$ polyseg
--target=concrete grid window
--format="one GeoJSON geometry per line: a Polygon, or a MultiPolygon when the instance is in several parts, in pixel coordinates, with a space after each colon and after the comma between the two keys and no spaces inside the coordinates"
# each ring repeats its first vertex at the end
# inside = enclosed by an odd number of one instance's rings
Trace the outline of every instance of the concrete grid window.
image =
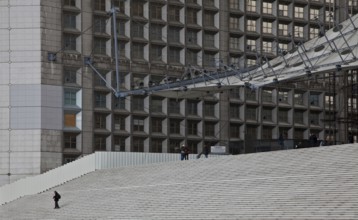
{"type": "Polygon", "coordinates": [[[313,20],[314,20],[319,17],[319,10],[320,9],[310,8],[310,19],[313,20]]]}
{"type": "Polygon", "coordinates": [[[304,17],[304,8],[302,7],[295,6],[294,8],[295,18],[298,18],[303,19],[304,17]]]}
{"type": "Polygon", "coordinates": [[[94,48],[93,52],[97,54],[106,55],[107,55],[106,51],[106,47],[107,41],[109,39],[104,38],[100,38],[96,37],[94,39],[94,48]]]}
{"type": "Polygon", "coordinates": [[[167,153],[176,153],[180,152],[181,141],[179,140],[169,140],[169,152],[167,153]]]}
{"type": "Polygon", "coordinates": [[[304,111],[296,110],[295,109],[294,116],[294,122],[297,124],[304,124],[304,111]]]}
{"type": "Polygon", "coordinates": [[[162,30],[163,26],[162,25],[152,24],[151,23],[150,36],[151,40],[160,40],[161,42],[162,38],[162,30]]]}
{"type": "Polygon", "coordinates": [[[168,16],[168,21],[179,22],[180,22],[180,12],[181,8],[176,6],[171,6],[169,7],[168,16]]]}
{"type": "Polygon", "coordinates": [[[64,20],[64,28],[72,29],[76,29],[77,25],[76,27],[76,17],[77,15],[73,13],[66,12],[63,14],[64,20]]]}
{"type": "Polygon", "coordinates": [[[127,99],[122,98],[118,98],[113,96],[113,108],[116,109],[125,109],[125,100],[127,99]]]}
{"type": "Polygon", "coordinates": [[[240,99],[240,94],[241,96],[240,89],[241,88],[234,88],[230,90],[229,93],[230,98],[235,99],[240,99]]]}
{"type": "Polygon", "coordinates": [[[256,51],[256,41],[251,39],[247,39],[247,50],[252,51],[256,51]]]}
{"type": "Polygon", "coordinates": [[[126,21],[124,20],[117,20],[117,34],[120,36],[125,37],[126,35],[126,26],[125,28],[126,21]]]}
{"type": "Polygon", "coordinates": [[[161,139],[152,139],[151,142],[150,148],[150,152],[157,153],[162,153],[162,146],[163,140],[161,139]]]}
{"type": "Polygon", "coordinates": [[[190,24],[197,24],[197,11],[193,9],[187,9],[187,17],[186,15],[187,23],[190,24]]]}
{"type": "Polygon", "coordinates": [[[190,99],[187,103],[187,114],[190,115],[197,115],[198,113],[198,106],[197,108],[198,103],[195,101],[190,101],[190,99]]]}
{"type": "Polygon", "coordinates": [[[256,139],[257,139],[257,131],[258,127],[256,126],[251,126],[247,125],[246,128],[245,136],[246,134],[245,140],[246,138],[251,140],[256,139]]]}
{"type": "Polygon", "coordinates": [[[304,30],[302,29],[305,29],[301,26],[295,26],[294,29],[294,36],[297,37],[301,37],[301,39],[304,35],[303,36],[304,30]]]}
{"type": "Polygon", "coordinates": [[[253,106],[247,106],[246,111],[246,118],[249,120],[257,120],[257,107],[253,106]]]}
{"type": "Polygon", "coordinates": [[[304,95],[301,93],[295,93],[294,96],[294,103],[297,105],[303,105],[304,103],[304,95]]]}
{"type": "Polygon", "coordinates": [[[271,22],[266,21],[262,22],[262,29],[263,33],[272,34],[272,22],[271,22]]]}
{"type": "Polygon", "coordinates": [[[282,52],[289,50],[288,49],[288,44],[284,43],[279,43],[279,48],[281,51],[282,52]]]}
{"type": "Polygon", "coordinates": [[[188,135],[197,135],[198,129],[198,121],[188,121],[187,124],[187,129],[188,135]]]}
{"type": "Polygon", "coordinates": [[[121,130],[125,130],[125,116],[119,115],[114,115],[114,129],[117,131],[121,130]]]}
{"type": "Polygon", "coordinates": [[[132,152],[144,152],[144,138],[140,138],[136,137],[137,138],[133,138],[133,147],[132,152]]]}
{"type": "Polygon", "coordinates": [[[168,41],[172,43],[180,43],[180,34],[181,28],[173,27],[169,27],[168,34],[168,41]]]}
{"type": "Polygon", "coordinates": [[[118,151],[125,152],[125,141],[126,137],[118,136],[114,136],[114,151],[118,151]]]}
{"type": "Polygon", "coordinates": [[[279,8],[278,13],[279,16],[288,16],[288,5],[279,4],[279,8]]]}
{"type": "Polygon", "coordinates": [[[100,11],[106,11],[106,0],[95,0],[94,3],[94,9],[100,11]]]}
{"type": "Polygon", "coordinates": [[[319,94],[310,94],[309,99],[310,105],[313,106],[319,106],[319,94]]]}
{"type": "Polygon", "coordinates": [[[326,95],[325,98],[325,103],[326,107],[333,106],[334,104],[334,96],[332,95],[326,95]]]}
{"type": "Polygon", "coordinates": [[[180,63],[180,53],[182,49],[181,48],[171,47],[169,49],[168,59],[170,63],[180,63]]]}
{"type": "Polygon", "coordinates": [[[186,43],[189,44],[197,44],[197,31],[193,30],[189,30],[191,29],[187,30],[186,37],[186,43]]]}
{"type": "Polygon", "coordinates": [[[270,53],[272,52],[272,47],[273,49],[272,44],[272,42],[267,41],[263,41],[262,44],[262,48],[263,52],[270,53]]]}
{"type": "Polygon", "coordinates": [[[144,6],[143,8],[144,1],[140,0],[131,0],[131,5],[132,15],[135,16],[143,17],[143,12],[144,6]]]}
{"type": "Polygon", "coordinates": [[[240,45],[240,39],[237,37],[230,37],[230,47],[231,49],[235,49],[238,50],[240,45]]]}
{"type": "Polygon", "coordinates": [[[325,21],[328,22],[332,22],[333,20],[333,13],[328,9],[329,10],[325,11],[325,21]]]}
{"type": "Polygon", "coordinates": [[[106,108],[106,93],[100,92],[95,92],[95,107],[100,108],[106,108]]]}
{"type": "Polygon", "coordinates": [[[229,21],[229,28],[232,30],[238,30],[239,28],[239,18],[237,17],[230,16],[229,21]]]}
{"type": "Polygon", "coordinates": [[[216,61],[215,54],[209,52],[205,52],[204,55],[204,66],[209,67],[215,67],[216,65],[216,61]]]}
{"type": "Polygon", "coordinates": [[[300,129],[295,129],[294,135],[294,139],[304,139],[304,130],[300,129]]]}
{"type": "Polygon", "coordinates": [[[75,106],[76,106],[76,93],[78,93],[74,90],[65,89],[64,94],[64,105],[75,106]]]}
{"type": "Polygon", "coordinates": [[[246,0],[246,9],[247,11],[256,12],[256,2],[257,4],[256,0],[246,0]]]}
{"type": "Polygon", "coordinates": [[[211,103],[207,102],[205,104],[204,112],[206,117],[215,117],[215,103],[211,103]]]}
{"type": "MultiPolygon", "coordinates": [[[[94,73],[95,74],[94,79],[95,79],[94,81],[94,85],[96,86],[100,86],[104,87],[106,86],[106,82],[100,77],[99,76],[98,74],[94,73]]],[[[106,79],[106,75],[107,71],[105,70],[98,70],[99,74],[105,79],[106,79]]]]}
{"type": "Polygon", "coordinates": [[[64,37],[64,46],[65,50],[69,50],[76,51],[77,45],[76,47],[76,43],[78,35],[71,34],[65,33],[63,37],[64,37]]]}
{"type": "Polygon", "coordinates": [[[272,109],[267,108],[263,108],[262,111],[262,120],[272,122],[272,109]]]}
{"type": "Polygon", "coordinates": [[[151,17],[152,19],[156,19],[161,20],[162,18],[162,7],[161,5],[153,4],[151,6],[151,17]]]}
{"type": "Polygon", "coordinates": [[[154,112],[163,112],[162,109],[163,104],[162,103],[162,99],[158,98],[152,98],[151,103],[151,111],[154,112]]]}
{"type": "Polygon", "coordinates": [[[144,111],[144,98],[140,96],[133,96],[132,99],[132,107],[134,111],[144,111]]]}
{"type": "Polygon", "coordinates": [[[174,119],[170,119],[169,127],[170,129],[170,134],[180,134],[180,127],[181,121],[179,120],[174,119]]]}
{"type": "Polygon", "coordinates": [[[93,126],[97,129],[106,129],[106,119],[107,115],[105,114],[95,113],[95,126],[93,126]]]}
{"type": "Polygon", "coordinates": [[[248,88],[245,89],[245,94],[246,100],[255,101],[256,101],[257,97],[256,99],[256,91],[258,90],[252,90],[248,88]]]}
{"type": "Polygon", "coordinates": [[[68,67],[64,67],[63,76],[64,74],[64,81],[65,85],[66,83],[77,84],[77,70],[73,68],[68,67]]]}
{"type": "Polygon", "coordinates": [[[162,133],[162,119],[158,118],[152,118],[152,132],[162,133]]]}
{"type": "Polygon", "coordinates": [[[63,2],[65,7],[66,6],[70,6],[75,7],[76,5],[76,0],[65,0],[63,2]]]}
{"type": "Polygon", "coordinates": [[[133,131],[144,131],[144,119],[139,117],[133,117],[133,122],[132,127],[133,125],[133,131]]]}
{"type": "Polygon", "coordinates": [[[278,114],[278,119],[280,123],[288,123],[288,110],[286,109],[279,109],[278,114]]]}
{"type": "Polygon", "coordinates": [[[119,9],[119,13],[123,13],[124,15],[125,11],[125,3],[124,1],[126,0],[113,0],[113,6],[119,9]]]}
{"type": "Polygon", "coordinates": [[[169,110],[168,108],[169,113],[181,114],[180,113],[180,102],[179,102],[174,99],[170,99],[169,102],[169,110]]]}
{"type": "Polygon", "coordinates": [[[230,104],[230,118],[236,119],[240,119],[240,106],[237,104],[230,104]]]}
{"type": "Polygon", "coordinates": [[[229,8],[238,10],[239,8],[239,0],[229,0],[229,8]]]}
{"type": "Polygon", "coordinates": [[[246,25],[247,27],[247,31],[256,32],[256,20],[248,19],[247,21],[247,25],[246,25]]]}
{"type": "Polygon", "coordinates": [[[318,112],[310,112],[309,116],[310,120],[310,124],[313,125],[317,125],[318,127],[319,123],[320,113],[318,112]]]}
{"type": "Polygon", "coordinates": [[[153,61],[161,61],[162,59],[162,53],[163,47],[158,45],[152,45],[151,48],[150,54],[152,62],[153,61]]]}
{"type": "Polygon", "coordinates": [[[94,18],[94,32],[101,33],[106,33],[106,27],[107,21],[106,17],[96,16],[94,18]]]}
{"type": "Polygon", "coordinates": [[[210,136],[214,137],[216,136],[215,133],[215,123],[209,122],[205,122],[205,136],[210,136]]]}
{"type": "Polygon", "coordinates": [[[233,55],[232,57],[230,54],[229,63],[232,64],[238,65],[240,60],[240,57],[236,56],[233,55]]]}
{"type": "Polygon", "coordinates": [[[204,17],[204,21],[206,26],[215,26],[215,13],[209,12],[205,12],[204,17]]]}
{"type": "Polygon", "coordinates": [[[288,34],[288,25],[286,24],[279,24],[278,27],[278,35],[281,36],[287,36],[288,34]]]}
{"type": "Polygon", "coordinates": [[[282,103],[288,103],[288,91],[279,91],[279,98],[278,96],[279,100],[278,101],[282,103]]]}
{"type": "Polygon", "coordinates": [[[95,135],[94,140],[94,145],[95,151],[106,151],[106,138],[108,137],[101,135],[95,135]]]}
{"type": "Polygon", "coordinates": [[[262,10],[264,14],[272,14],[272,3],[270,2],[263,2],[262,5],[262,10]]]}
{"type": "Polygon", "coordinates": [[[196,52],[192,50],[187,50],[186,57],[186,63],[189,64],[193,65],[197,65],[197,52],[196,52]]]}
{"type": "Polygon", "coordinates": [[[262,101],[265,102],[272,102],[272,90],[270,90],[264,89],[266,90],[262,90],[262,101]]]}
{"type": "Polygon", "coordinates": [[[310,31],[310,39],[311,39],[315,38],[319,36],[319,32],[320,32],[319,28],[312,28],[311,26],[310,31]]]}
{"type": "Polygon", "coordinates": [[[136,22],[132,22],[132,28],[131,26],[132,32],[132,37],[140,38],[144,38],[144,24],[143,24],[136,22]]]}
{"type": "Polygon", "coordinates": [[[144,49],[144,45],[142,44],[137,43],[133,43],[132,48],[132,57],[135,59],[144,59],[144,52],[143,54],[144,49]]]}
{"type": "Polygon", "coordinates": [[[240,124],[230,124],[230,138],[240,138],[240,124]]]}
{"type": "Polygon", "coordinates": [[[204,1],[205,5],[206,6],[215,6],[215,0],[206,0],[204,1]]]}
{"type": "Polygon", "coordinates": [[[267,139],[271,140],[272,138],[272,129],[273,131],[272,127],[270,127],[264,126],[262,129],[262,139],[267,139]]]}
{"type": "Polygon", "coordinates": [[[64,133],[64,148],[71,149],[76,149],[77,141],[76,142],[77,138],[77,134],[75,133],[64,133]]]}

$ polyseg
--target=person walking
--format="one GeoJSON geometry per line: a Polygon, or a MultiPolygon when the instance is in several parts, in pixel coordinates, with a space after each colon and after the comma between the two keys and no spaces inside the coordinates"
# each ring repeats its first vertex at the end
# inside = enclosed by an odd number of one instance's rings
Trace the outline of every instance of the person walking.
{"type": "Polygon", "coordinates": [[[182,145],[180,149],[181,160],[184,160],[185,158],[185,145],[182,145]]]}
{"type": "Polygon", "coordinates": [[[188,146],[185,146],[184,149],[185,160],[189,160],[189,155],[190,151],[188,146]]]}
{"type": "Polygon", "coordinates": [[[208,144],[204,146],[203,152],[206,158],[208,158],[208,156],[210,152],[210,148],[208,144]]]}
{"type": "Polygon", "coordinates": [[[55,209],[59,209],[60,208],[58,204],[58,202],[61,198],[61,195],[56,191],[54,191],[54,194],[53,199],[55,202],[55,209]]]}

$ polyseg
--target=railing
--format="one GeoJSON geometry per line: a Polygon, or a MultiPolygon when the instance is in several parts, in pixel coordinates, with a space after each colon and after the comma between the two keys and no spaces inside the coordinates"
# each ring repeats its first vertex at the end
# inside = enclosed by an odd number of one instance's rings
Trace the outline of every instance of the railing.
{"type": "MultiPolygon", "coordinates": [[[[97,152],[93,154],[88,155],[42,174],[34,176],[27,177],[6,185],[0,187],[0,205],[2,205],[22,197],[39,193],[49,190],[49,189],[94,171],[102,169],[117,168],[125,166],[129,166],[142,165],[180,160],[180,154],[152,153],[117,152],[97,152]]],[[[189,160],[196,159],[196,154],[189,154],[189,160]]],[[[219,155],[209,155],[209,157],[216,157],[219,155]]]]}

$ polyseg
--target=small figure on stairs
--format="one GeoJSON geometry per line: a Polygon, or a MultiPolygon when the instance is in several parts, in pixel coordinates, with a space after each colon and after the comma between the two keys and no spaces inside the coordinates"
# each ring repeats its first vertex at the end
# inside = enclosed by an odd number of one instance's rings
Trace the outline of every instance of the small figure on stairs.
{"type": "Polygon", "coordinates": [[[58,202],[61,198],[61,195],[56,191],[54,191],[54,194],[53,199],[55,202],[55,209],[59,209],[60,208],[58,204],[58,202]]]}

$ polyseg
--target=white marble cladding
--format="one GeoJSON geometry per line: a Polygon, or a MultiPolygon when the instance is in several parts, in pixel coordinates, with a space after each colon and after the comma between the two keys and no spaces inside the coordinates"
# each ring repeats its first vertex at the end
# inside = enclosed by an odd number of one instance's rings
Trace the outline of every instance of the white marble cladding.
{"type": "Polygon", "coordinates": [[[21,63],[11,63],[10,68],[10,83],[13,84],[41,84],[41,63],[39,62],[30,62],[26,63],[25,62],[21,63]]]}
{"type": "Polygon", "coordinates": [[[5,5],[1,4],[5,1],[0,0],[0,29],[7,29],[9,26],[9,8],[5,5]]]}
{"type": "Polygon", "coordinates": [[[58,86],[44,85],[11,85],[10,102],[11,107],[10,114],[10,129],[48,129],[61,130],[63,125],[62,110],[63,96],[62,91],[62,87],[58,86]]]}
{"type": "Polygon", "coordinates": [[[26,152],[23,151],[19,152],[12,152],[10,155],[11,164],[10,168],[10,172],[12,175],[23,174],[29,174],[27,175],[34,174],[38,174],[40,173],[41,163],[40,164],[41,158],[41,153],[40,151],[34,152],[26,152]]]}
{"type": "MultiPolygon", "coordinates": [[[[0,129],[8,129],[9,127],[9,108],[0,107],[0,129]]],[[[0,145],[2,144],[0,141],[0,145]]]]}
{"type": "Polygon", "coordinates": [[[6,129],[7,130],[1,130],[0,128],[0,152],[5,152],[9,150],[10,136],[10,131],[6,129]]]}
{"type": "Polygon", "coordinates": [[[0,85],[5,85],[3,84],[8,85],[9,83],[10,78],[9,75],[9,65],[10,67],[9,63],[1,63],[1,60],[0,62],[0,68],[1,72],[0,77],[0,85]]]}
{"type": "Polygon", "coordinates": [[[19,152],[24,151],[33,152],[40,151],[41,147],[41,130],[11,130],[10,135],[10,147],[12,152],[15,151],[19,152]]]}

